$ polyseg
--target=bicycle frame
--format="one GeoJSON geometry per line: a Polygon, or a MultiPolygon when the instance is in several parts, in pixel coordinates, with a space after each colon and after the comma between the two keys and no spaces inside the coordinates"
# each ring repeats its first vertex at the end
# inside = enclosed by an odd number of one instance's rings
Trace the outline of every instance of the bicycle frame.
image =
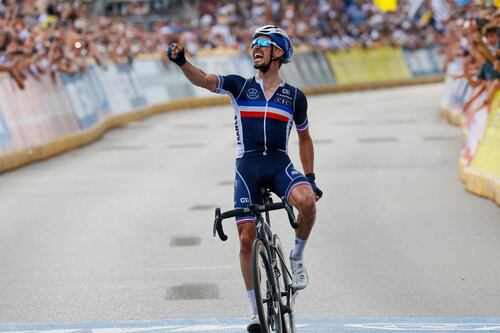
{"type": "Polygon", "coordinates": [[[269,212],[272,210],[285,209],[288,215],[289,221],[294,230],[298,227],[292,207],[284,197],[281,203],[273,203],[270,191],[266,189],[261,189],[262,201],[262,205],[252,204],[245,208],[238,208],[221,214],[220,208],[215,209],[215,218],[213,232],[214,237],[218,234],[221,240],[226,241],[227,237],[224,233],[222,226],[222,220],[232,217],[244,215],[252,215],[255,217],[256,231],[256,241],[260,241],[264,246],[264,250],[267,254],[268,262],[273,277],[269,282],[269,287],[268,291],[272,294],[269,299],[279,301],[279,306],[282,314],[281,317],[283,321],[283,314],[293,314],[293,306],[297,291],[291,287],[292,274],[285,263],[285,259],[275,243],[274,239],[278,236],[273,235],[271,228],[269,212]],[[280,289],[281,282],[279,281],[283,274],[284,290],[280,289]],[[264,217],[262,213],[266,213],[264,217]],[[285,302],[282,298],[285,297],[285,302]]]}

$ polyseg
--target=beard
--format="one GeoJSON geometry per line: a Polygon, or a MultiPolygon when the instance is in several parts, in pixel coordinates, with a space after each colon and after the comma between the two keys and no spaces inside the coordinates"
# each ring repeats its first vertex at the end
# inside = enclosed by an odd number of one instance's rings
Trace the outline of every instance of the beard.
{"type": "Polygon", "coordinates": [[[263,62],[259,63],[261,64],[255,64],[254,62],[253,66],[255,70],[256,69],[259,70],[264,69],[268,66],[267,63],[263,62]]]}
{"type": "Polygon", "coordinates": [[[272,60],[268,59],[266,62],[263,57],[262,60],[263,61],[259,64],[253,64],[254,69],[260,70],[260,71],[264,72],[264,73],[268,71],[271,65],[276,59],[272,60]]]}
{"type": "Polygon", "coordinates": [[[260,70],[265,68],[266,66],[267,65],[263,63],[258,65],[256,64],[253,65],[254,69],[260,70]]]}

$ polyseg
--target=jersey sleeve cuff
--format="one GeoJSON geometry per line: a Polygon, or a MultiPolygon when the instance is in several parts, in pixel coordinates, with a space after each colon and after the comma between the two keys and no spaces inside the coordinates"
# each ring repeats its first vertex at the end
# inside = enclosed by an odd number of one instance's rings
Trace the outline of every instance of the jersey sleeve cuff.
{"type": "Polygon", "coordinates": [[[215,90],[214,89],[214,93],[216,93],[220,94],[225,93],[222,90],[223,82],[224,80],[222,76],[218,75],[216,75],[217,77],[217,86],[215,90]]]}
{"type": "Polygon", "coordinates": [[[306,118],[306,122],[305,120],[301,125],[297,124],[296,127],[299,132],[301,132],[305,130],[309,127],[308,121],[306,118]]]}

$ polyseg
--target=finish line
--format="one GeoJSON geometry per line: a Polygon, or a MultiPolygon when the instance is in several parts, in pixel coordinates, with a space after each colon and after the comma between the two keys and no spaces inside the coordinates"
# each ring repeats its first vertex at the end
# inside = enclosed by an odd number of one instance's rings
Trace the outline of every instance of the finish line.
{"type": "MultiPolygon", "coordinates": [[[[182,332],[218,332],[229,333],[246,331],[247,318],[201,318],[199,319],[184,319],[137,321],[119,321],[75,323],[0,323],[0,332],[19,333],[32,333],[36,332],[53,333],[159,333],[182,332]]],[[[390,331],[395,332],[399,331],[424,332],[477,331],[486,332],[500,332],[500,318],[450,318],[446,317],[420,318],[299,318],[297,320],[297,332],[306,332],[323,333],[330,332],[371,332],[390,331]]]]}

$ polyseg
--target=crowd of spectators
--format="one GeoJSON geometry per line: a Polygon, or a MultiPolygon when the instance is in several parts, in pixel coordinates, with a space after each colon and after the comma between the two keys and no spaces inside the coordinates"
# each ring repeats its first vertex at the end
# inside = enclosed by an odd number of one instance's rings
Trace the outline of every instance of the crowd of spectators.
{"type": "Polygon", "coordinates": [[[177,8],[181,8],[182,0],[136,0],[134,1],[111,1],[105,4],[104,9],[104,15],[109,16],[115,15],[124,17],[129,16],[160,15],[164,15],[179,14],[175,12],[177,8]]]}
{"type": "Polygon", "coordinates": [[[463,70],[463,74],[456,77],[465,77],[469,85],[474,88],[478,88],[478,94],[486,92],[488,96],[483,103],[489,104],[493,98],[495,92],[500,89],[500,11],[493,8],[489,9],[483,9],[471,7],[465,11],[456,16],[447,23],[446,33],[442,41],[445,54],[446,63],[459,60],[463,70]]]}
{"type": "Polygon", "coordinates": [[[165,2],[161,0],[127,2],[120,11],[104,11],[110,15],[97,17],[89,14],[86,6],[79,0],[0,0],[0,71],[8,72],[22,89],[28,77],[38,78],[45,73],[49,73],[55,81],[58,77],[54,74],[59,71],[72,75],[80,71],[85,72],[90,61],[104,67],[110,62],[121,64],[131,63],[140,53],[164,53],[170,42],[180,41],[190,55],[221,49],[225,51],[229,48],[238,52],[247,52],[252,31],[259,26],[267,24],[276,24],[282,27],[289,33],[296,49],[329,50],[345,50],[355,46],[372,47],[383,44],[414,48],[435,44],[442,39],[442,33],[455,24],[458,12],[451,0],[424,0],[418,1],[400,0],[397,12],[382,12],[374,5],[372,0],[255,0],[241,1],[229,0],[181,1],[177,12],[196,13],[164,21],[157,21],[149,30],[122,20],[122,10],[148,10],[148,13],[165,9],[165,2]]]}
{"type": "Polygon", "coordinates": [[[160,35],[153,35],[141,28],[117,19],[106,17],[93,18],[87,13],[87,9],[79,0],[63,1],[23,0],[25,1],[0,0],[0,71],[8,72],[22,90],[25,81],[29,76],[38,79],[45,73],[49,73],[55,81],[58,77],[54,74],[58,71],[73,75],[80,71],[86,72],[88,63],[93,62],[105,67],[109,62],[120,63],[130,63],[134,57],[141,53],[157,52],[160,41],[160,35]]]}

